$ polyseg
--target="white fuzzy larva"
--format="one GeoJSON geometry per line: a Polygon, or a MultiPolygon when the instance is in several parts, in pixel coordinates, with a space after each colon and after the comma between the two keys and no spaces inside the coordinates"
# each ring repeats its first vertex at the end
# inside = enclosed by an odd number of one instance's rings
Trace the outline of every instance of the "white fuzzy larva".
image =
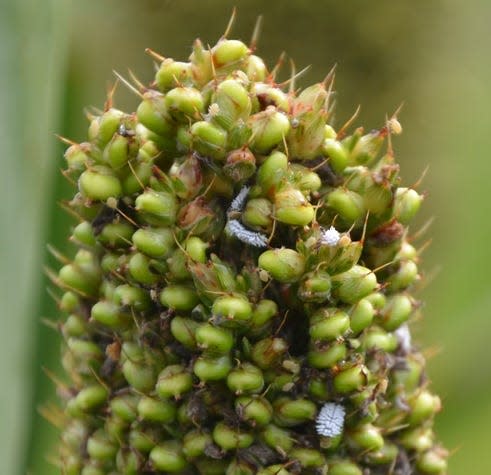
{"type": "Polygon", "coordinates": [[[227,223],[226,229],[230,234],[234,236],[241,241],[252,246],[257,247],[267,247],[268,241],[267,237],[260,233],[249,230],[241,223],[237,220],[232,220],[227,223]]]}
{"type": "Polygon", "coordinates": [[[342,405],[334,403],[325,403],[322,407],[316,419],[316,430],[319,435],[327,437],[335,437],[341,434],[343,430],[345,415],[345,410],[342,405]]]}
{"type": "Polygon", "coordinates": [[[332,226],[328,229],[323,229],[321,235],[320,239],[320,243],[323,244],[333,247],[337,245],[339,241],[341,236],[339,232],[332,226]]]}
{"type": "Polygon", "coordinates": [[[248,193],[250,188],[246,186],[244,186],[233,200],[230,206],[228,211],[231,212],[237,211],[241,211],[244,207],[248,193]]]}
{"type": "Polygon", "coordinates": [[[402,324],[394,333],[399,343],[400,347],[404,353],[409,353],[411,350],[411,335],[409,327],[407,324],[402,324]]]}

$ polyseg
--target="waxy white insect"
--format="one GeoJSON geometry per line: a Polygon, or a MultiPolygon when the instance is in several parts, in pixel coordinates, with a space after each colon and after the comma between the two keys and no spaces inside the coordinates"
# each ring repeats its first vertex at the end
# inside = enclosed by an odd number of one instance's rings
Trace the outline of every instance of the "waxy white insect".
{"type": "Polygon", "coordinates": [[[249,193],[250,188],[246,186],[244,186],[233,200],[228,210],[230,212],[234,212],[241,211],[244,207],[248,193],[249,193]]]}
{"type": "Polygon", "coordinates": [[[399,343],[401,350],[405,353],[409,353],[411,350],[411,335],[409,327],[407,324],[402,324],[394,333],[399,343]]]}
{"type": "Polygon", "coordinates": [[[316,419],[316,430],[319,435],[327,437],[335,437],[341,434],[343,430],[345,415],[345,410],[342,405],[334,403],[325,403],[322,407],[316,419]]]}
{"type": "Polygon", "coordinates": [[[240,221],[236,220],[231,220],[226,224],[226,229],[230,234],[234,236],[241,241],[247,244],[251,245],[255,247],[267,247],[268,243],[268,238],[260,233],[251,231],[244,226],[240,221]]]}
{"type": "MultiPolygon", "coordinates": [[[[241,241],[252,246],[262,248],[268,246],[268,238],[261,233],[252,231],[248,229],[237,219],[232,219],[227,222],[226,229],[228,233],[234,236],[241,241]]],[[[250,189],[248,186],[244,186],[233,200],[228,210],[228,213],[239,213],[243,210],[250,189]]]]}
{"type": "Polygon", "coordinates": [[[321,233],[320,240],[321,244],[324,244],[333,247],[337,245],[339,241],[341,236],[339,232],[332,226],[328,229],[323,229],[321,233]]]}

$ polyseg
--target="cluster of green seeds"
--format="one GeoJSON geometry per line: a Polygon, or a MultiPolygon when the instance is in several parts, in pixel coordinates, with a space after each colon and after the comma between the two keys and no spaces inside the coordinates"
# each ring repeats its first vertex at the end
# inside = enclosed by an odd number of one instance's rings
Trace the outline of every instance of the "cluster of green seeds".
{"type": "Polygon", "coordinates": [[[293,78],[281,85],[244,43],[223,38],[209,50],[197,39],[188,63],[159,58],[154,83],[137,88],[142,101],[131,115],[114,108],[110,99],[101,114],[91,116],[87,142],[70,145],[65,154],[68,176],[78,188],[68,207],[78,219],[70,240],[79,248],[71,261],[61,256],[64,265],[52,279],[64,291],[58,305],[67,316],[60,326],[64,338],[63,365],[71,381],[58,389],[63,402],[63,430],[58,461],[64,475],[143,474],[264,475],[311,474],[347,475],[390,474],[445,474],[447,452],[434,440],[433,417],[440,409],[440,399],[429,391],[423,355],[412,345],[407,323],[420,306],[410,292],[419,279],[417,251],[408,240],[408,226],[423,198],[416,190],[399,186],[398,168],[390,146],[390,135],[401,131],[395,116],[380,129],[365,133],[360,127],[348,135],[346,126],[336,131],[329,123],[333,76],[298,93],[293,78]],[[388,137],[389,148],[381,152],[388,137]]]}

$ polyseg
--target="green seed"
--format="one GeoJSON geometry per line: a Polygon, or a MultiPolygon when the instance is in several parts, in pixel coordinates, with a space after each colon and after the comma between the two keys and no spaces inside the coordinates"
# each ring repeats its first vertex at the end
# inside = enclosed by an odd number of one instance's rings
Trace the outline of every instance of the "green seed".
{"type": "Polygon", "coordinates": [[[171,228],[140,228],[132,235],[131,239],[137,250],[151,257],[158,258],[166,257],[174,247],[175,242],[171,228]]]}
{"type": "Polygon", "coordinates": [[[192,319],[178,316],[175,316],[171,321],[171,325],[170,330],[175,339],[185,346],[186,348],[195,349],[197,348],[196,335],[196,331],[200,324],[192,319]]]}
{"type": "Polygon", "coordinates": [[[269,424],[273,415],[273,408],[266,398],[258,396],[240,396],[235,401],[235,410],[241,419],[249,423],[252,427],[263,426],[269,424]]]}
{"type": "Polygon", "coordinates": [[[271,202],[264,198],[256,198],[248,200],[248,201],[242,215],[242,222],[247,226],[254,229],[267,231],[271,229],[273,222],[273,206],[271,202]]]}
{"type": "Polygon", "coordinates": [[[148,453],[155,447],[162,436],[161,432],[154,428],[137,428],[130,431],[128,435],[128,441],[130,446],[136,450],[144,453],[148,453]]]}
{"type": "Polygon", "coordinates": [[[186,240],[185,247],[186,251],[193,260],[197,262],[204,263],[207,261],[206,252],[209,246],[209,243],[204,241],[200,238],[195,236],[192,236],[186,240]]]}
{"type": "Polygon", "coordinates": [[[258,169],[257,180],[258,185],[266,192],[272,187],[277,185],[286,175],[288,168],[288,158],[283,152],[275,151],[266,159],[258,169]]]}
{"type": "Polygon", "coordinates": [[[140,418],[146,421],[155,422],[166,424],[170,423],[175,419],[176,413],[176,407],[171,401],[165,400],[157,400],[149,397],[143,396],[140,400],[137,407],[138,414],[140,418]]]}
{"type": "Polygon", "coordinates": [[[398,294],[389,298],[386,305],[382,310],[380,315],[381,325],[388,331],[393,331],[400,327],[403,323],[407,321],[413,310],[413,304],[411,299],[406,294],[398,294]]]}
{"type": "Polygon", "coordinates": [[[148,129],[156,134],[167,136],[171,134],[175,127],[166,105],[165,96],[155,91],[149,91],[144,94],[143,100],[138,107],[136,112],[138,121],[148,129]]]}
{"type": "Polygon", "coordinates": [[[267,369],[276,364],[284,353],[288,350],[288,344],[283,338],[276,338],[268,337],[257,342],[251,349],[251,358],[260,368],[267,369]]]}
{"type": "Polygon", "coordinates": [[[259,327],[269,322],[278,312],[278,306],[273,300],[263,299],[259,301],[254,310],[251,319],[251,325],[254,327],[259,327]]]}
{"type": "Polygon", "coordinates": [[[404,431],[400,435],[398,439],[400,444],[406,449],[413,450],[419,452],[423,452],[431,449],[434,443],[434,434],[431,428],[426,427],[418,427],[404,431]]]}
{"type": "Polygon", "coordinates": [[[148,294],[142,288],[134,286],[127,284],[123,284],[115,288],[113,294],[112,298],[114,302],[118,305],[125,307],[132,307],[136,312],[140,312],[145,311],[149,308],[150,304],[150,299],[148,294]]]}
{"type": "Polygon", "coordinates": [[[227,387],[237,395],[245,393],[256,393],[261,391],[264,385],[264,378],[261,370],[255,366],[249,363],[244,363],[230,372],[227,377],[227,387]]]}
{"type": "Polygon", "coordinates": [[[342,342],[335,342],[328,344],[317,345],[311,348],[307,355],[307,359],[310,366],[320,369],[332,368],[340,361],[346,358],[348,351],[345,343],[341,341],[342,342]]]}
{"type": "Polygon", "coordinates": [[[286,397],[279,397],[273,403],[274,413],[274,417],[276,424],[285,427],[295,426],[314,419],[317,412],[317,407],[312,401],[300,398],[293,400],[286,397]]]}
{"type": "Polygon", "coordinates": [[[212,307],[212,315],[219,317],[223,317],[232,322],[246,322],[252,317],[252,307],[249,301],[245,298],[241,296],[223,296],[225,297],[220,297],[215,300],[212,307]]]}
{"type": "Polygon", "coordinates": [[[396,192],[395,196],[393,214],[399,222],[405,225],[409,223],[418,211],[423,200],[424,196],[418,194],[414,189],[399,187],[396,192]]]}
{"type": "Polygon", "coordinates": [[[337,173],[341,173],[347,167],[349,158],[348,157],[348,153],[342,144],[333,138],[326,138],[323,144],[322,149],[323,153],[329,157],[329,163],[333,170],[337,173]]]}
{"type": "Polygon", "coordinates": [[[318,450],[309,448],[299,447],[293,447],[287,456],[294,460],[298,460],[302,467],[307,468],[314,468],[323,466],[327,463],[324,457],[318,450]]]}
{"type": "Polygon", "coordinates": [[[136,390],[142,393],[147,393],[153,389],[155,385],[156,376],[154,368],[145,364],[141,364],[127,359],[122,366],[122,372],[128,384],[136,390]]]}
{"type": "Polygon", "coordinates": [[[108,391],[105,387],[98,385],[93,385],[86,387],[79,392],[75,398],[75,403],[77,407],[81,410],[85,412],[89,412],[94,410],[98,408],[106,402],[108,395],[108,391]]]}
{"type": "Polygon", "coordinates": [[[196,341],[201,348],[207,350],[208,353],[226,354],[231,350],[234,343],[234,338],[232,333],[226,329],[214,326],[206,322],[205,324],[199,325],[196,329],[195,335],[196,341]]]}
{"type": "Polygon", "coordinates": [[[96,245],[96,240],[92,226],[88,221],[83,221],[74,228],[71,239],[75,241],[77,244],[89,247],[92,247],[96,245]]]}
{"type": "Polygon", "coordinates": [[[278,450],[278,449],[286,453],[292,449],[293,445],[294,437],[292,433],[287,429],[281,428],[274,424],[268,424],[261,433],[261,436],[267,445],[272,448],[278,450]]]}
{"type": "Polygon", "coordinates": [[[185,121],[189,118],[199,118],[204,109],[204,103],[202,95],[197,89],[190,87],[175,87],[168,92],[165,96],[165,103],[170,114],[173,118],[179,121],[185,121]]]}
{"type": "Polygon", "coordinates": [[[187,459],[194,458],[203,455],[205,452],[206,447],[212,443],[212,438],[210,434],[201,431],[197,429],[189,432],[184,435],[183,440],[183,452],[187,459]]]}
{"type": "Polygon", "coordinates": [[[118,417],[126,422],[132,422],[136,419],[137,415],[137,406],[139,398],[140,397],[132,394],[128,394],[123,396],[118,396],[112,399],[110,402],[111,413],[118,417]]]}
{"type": "Polygon", "coordinates": [[[129,142],[127,138],[118,134],[115,134],[110,141],[106,146],[103,153],[103,158],[106,163],[112,168],[116,170],[120,169],[128,162],[129,154],[129,142]]]}
{"type": "Polygon", "coordinates": [[[356,305],[352,307],[350,315],[350,327],[354,335],[358,335],[361,331],[370,326],[373,320],[375,313],[374,308],[368,297],[367,297],[360,300],[356,305]]]}
{"type": "Polygon", "coordinates": [[[160,300],[161,304],[174,310],[183,311],[187,311],[191,310],[199,303],[199,299],[196,293],[192,288],[181,285],[170,285],[165,287],[160,294],[160,300]]]}
{"type": "Polygon", "coordinates": [[[413,284],[418,278],[418,269],[417,265],[414,261],[408,260],[400,262],[399,269],[387,279],[391,291],[401,290],[406,288],[413,284]]]}
{"type": "Polygon", "coordinates": [[[214,357],[207,355],[202,355],[194,363],[193,370],[194,374],[203,382],[224,380],[232,368],[232,363],[229,355],[214,357]]]}
{"type": "Polygon", "coordinates": [[[187,463],[182,452],[182,446],[176,441],[166,441],[153,448],[149,455],[149,459],[155,469],[173,473],[182,472],[187,465],[187,463]]]}
{"type": "Polygon", "coordinates": [[[357,428],[349,433],[349,437],[350,443],[354,444],[358,448],[369,451],[374,451],[379,450],[383,447],[384,443],[384,439],[379,429],[371,424],[367,424],[357,428]]]}
{"type": "Polygon", "coordinates": [[[124,448],[120,448],[116,456],[116,467],[121,474],[126,475],[138,475],[141,471],[143,463],[142,456],[133,450],[124,448]]]}
{"type": "Polygon", "coordinates": [[[166,226],[174,224],[176,218],[178,207],[176,198],[173,194],[166,192],[157,192],[152,190],[148,190],[138,196],[135,201],[135,210],[142,215],[142,218],[146,220],[149,224],[166,226]]]}
{"type": "Polygon", "coordinates": [[[116,248],[125,248],[131,246],[131,237],[134,231],[134,227],[130,224],[126,222],[114,222],[106,225],[98,236],[98,240],[103,244],[109,247],[116,248]]]}
{"type": "Polygon", "coordinates": [[[170,58],[166,58],[161,64],[156,74],[155,79],[158,87],[161,92],[165,92],[177,86],[186,82],[191,76],[191,65],[188,63],[175,61],[170,58]]]}
{"type": "Polygon", "coordinates": [[[342,336],[349,329],[350,319],[346,313],[342,311],[334,309],[331,310],[327,309],[322,309],[314,314],[310,321],[310,326],[309,331],[310,335],[313,340],[323,340],[327,341],[336,339],[342,336]]]}
{"type": "Polygon", "coordinates": [[[191,390],[193,382],[191,374],[181,365],[169,365],[159,374],[157,384],[155,388],[158,396],[164,399],[172,397],[179,398],[183,394],[191,390]]]}
{"type": "Polygon", "coordinates": [[[268,250],[260,254],[258,262],[259,267],[271,274],[272,277],[282,283],[290,283],[298,281],[305,271],[305,260],[303,256],[292,249],[284,248],[268,250]]]}
{"type": "Polygon", "coordinates": [[[349,304],[354,304],[374,291],[377,286],[377,279],[374,272],[364,266],[355,265],[349,270],[332,278],[333,286],[333,295],[342,301],[349,304]]]}
{"type": "Polygon", "coordinates": [[[301,191],[292,187],[286,187],[276,192],[274,196],[275,202],[275,218],[280,222],[294,226],[304,226],[309,224],[313,220],[315,213],[313,206],[310,204],[301,191]]]}
{"type": "Polygon", "coordinates": [[[226,154],[226,150],[225,148],[227,140],[227,135],[226,131],[217,126],[205,121],[198,121],[193,124],[190,129],[192,140],[192,144],[195,150],[199,153],[206,156],[210,156],[217,159],[225,158],[226,154]]]}
{"type": "Polygon", "coordinates": [[[143,254],[139,253],[135,253],[130,259],[128,265],[128,269],[130,274],[133,279],[139,283],[144,284],[151,285],[157,283],[159,280],[159,274],[150,267],[151,263],[150,259],[143,254]]]}
{"type": "Polygon", "coordinates": [[[253,152],[266,153],[276,146],[280,144],[288,133],[290,129],[290,123],[288,118],[283,112],[278,112],[274,106],[269,106],[265,111],[252,115],[249,120],[248,123],[252,130],[252,140],[249,146],[253,152]]]}
{"type": "Polygon", "coordinates": [[[334,378],[334,387],[337,392],[342,393],[347,393],[359,390],[363,388],[367,384],[368,378],[368,370],[363,366],[354,366],[354,367],[346,369],[337,374],[334,378]]]}
{"type": "Polygon", "coordinates": [[[251,111],[251,101],[248,92],[238,80],[232,79],[227,79],[220,83],[217,88],[212,101],[218,106],[218,113],[213,116],[213,120],[217,122],[221,126],[228,130],[236,124],[238,120],[247,121],[251,111]]]}
{"type": "Polygon", "coordinates": [[[411,409],[409,413],[409,423],[413,425],[421,424],[424,420],[432,418],[430,417],[441,409],[441,402],[439,397],[432,394],[427,390],[421,390],[420,392],[408,400],[408,404],[411,409]]]}
{"type": "Polygon", "coordinates": [[[341,188],[337,188],[328,195],[327,201],[327,205],[331,208],[343,219],[350,223],[355,222],[363,217],[365,213],[365,209],[363,199],[359,194],[352,191],[341,188]]]}
{"type": "Polygon", "coordinates": [[[118,448],[116,442],[110,439],[105,432],[106,431],[100,429],[95,432],[87,441],[87,452],[91,458],[91,459],[95,460],[104,461],[112,459],[116,455],[118,448]]]}
{"type": "Polygon", "coordinates": [[[101,166],[95,166],[81,173],[79,180],[79,189],[83,197],[96,201],[105,201],[110,198],[119,198],[122,194],[122,188],[120,180],[114,175],[111,169],[101,166]]]}
{"type": "Polygon", "coordinates": [[[246,45],[242,42],[238,40],[231,40],[223,39],[218,42],[216,46],[212,49],[213,61],[216,67],[220,68],[225,65],[232,63],[236,63],[247,57],[249,50],[246,45]]]}
{"type": "Polygon", "coordinates": [[[364,333],[361,339],[362,348],[366,350],[372,350],[377,349],[382,350],[388,353],[394,352],[397,349],[398,343],[397,337],[393,333],[388,333],[382,329],[375,327],[371,327],[368,331],[364,333]]]}
{"type": "Polygon", "coordinates": [[[235,430],[222,422],[216,424],[212,434],[214,442],[224,450],[232,450],[249,447],[253,442],[254,438],[252,434],[244,431],[235,430]]]}
{"type": "Polygon", "coordinates": [[[446,462],[447,452],[444,450],[437,447],[419,455],[418,456],[416,464],[418,469],[424,474],[443,474],[447,472],[447,460],[446,462]]]}
{"type": "Polygon", "coordinates": [[[112,302],[106,301],[99,301],[92,307],[91,314],[91,318],[96,321],[107,327],[114,329],[120,329],[125,327],[128,323],[129,317],[121,312],[118,305],[112,302]]]}

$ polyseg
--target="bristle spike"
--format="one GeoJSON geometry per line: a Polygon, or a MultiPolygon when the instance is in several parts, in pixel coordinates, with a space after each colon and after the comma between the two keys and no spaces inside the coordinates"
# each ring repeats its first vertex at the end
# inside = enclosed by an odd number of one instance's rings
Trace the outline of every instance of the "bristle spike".
{"type": "Polygon", "coordinates": [[[116,71],[114,69],[113,72],[116,76],[127,88],[141,99],[145,98],[144,97],[142,93],[142,92],[137,89],[128,81],[121,75],[116,71]]]}
{"type": "Polygon", "coordinates": [[[280,55],[275,65],[269,75],[268,78],[269,81],[274,83],[276,81],[276,77],[284,63],[286,56],[286,52],[283,51],[280,55]]]}
{"type": "Polygon", "coordinates": [[[81,215],[77,212],[71,207],[69,202],[63,201],[58,201],[58,206],[59,206],[66,212],[70,215],[76,218],[79,222],[83,222],[84,220],[83,216],[81,215]]]}
{"type": "Polygon", "coordinates": [[[426,233],[432,225],[435,219],[435,217],[431,217],[416,231],[408,237],[408,241],[411,242],[418,240],[426,234],[426,233]]]}
{"type": "Polygon", "coordinates": [[[104,102],[104,112],[106,112],[112,108],[113,106],[113,101],[115,92],[119,83],[119,78],[116,78],[113,85],[109,87],[107,92],[105,104],[104,102]]]}
{"type": "Polygon", "coordinates": [[[290,66],[291,72],[290,77],[289,92],[290,94],[294,94],[295,90],[295,78],[296,68],[294,60],[291,57],[290,62],[290,66]]]}
{"type": "Polygon", "coordinates": [[[365,216],[363,228],[362,235],[360,240],[362,244],[365,242],[366,235],[368,222],[369,214],[370,214],[368,210],[365,216]]]}
{"type": "Polygon", "coordinates": [[[43,366],[42,365],[42,370],[57,388],[57,389],[68,392],[70,389],[68,385],[63,381],[53,372],[47,368],[43,366]]]}
{"type": "Polygon", "coordinates": [[[131,161],[129,161],[128,164],[128,166],[131,172],[135,178],[137,182],[143,191],[145,189],[145,185],[143,183],[140,178],[135,171],[131,161]]]}
{"type": "Polygon", "coordinates": [[[60,263],[64,265],[72,263],[71,262],[71,260],[59,251],[52,245],[51,244],[47,244],[47,248],[49,253],[60,263]]]}
{"type": "Polygon", "coordinates": [[[73,146],[74,145],[78,145],[78,143],[69,139],[58,134],[54,133],[53,135],[59,140],[63,143],[67,145],[73,146]]]}
{"type": "Polygon", "coordinates": [[[53,404],[44,404],[38,407],[38,413],[48,422],[54,427],[59,430],[63,430],[66,423],[66,416],[62,410],[57,406],[53,404]]]}
{"type": "Polygon", "coordinates": [[[154,49],[149,48],[145,48],[145,52],[155,59],[160,62],[163,62],[166,58],[153,50],[154,49]]]}
{"type": "Polygon", "coordinates": [[[60,323],[58,322],[56,322],[48,318],[41,318],[40,320],[42,324],[46,327],[51,329],[57,332],[58,334],[60,331],[60,323]]]}
{"type": "Polygon", "coordinates": [[[236,19],[236,15],[237,11],[235,6],[232,10],[232,12],[225,30],[221,38],[222,39],[226,39],[231,32],[232,29],[236,19]]]}
{"type": "Polygon", "coordinates": [[[70,170],[67,170],[60,168],[60,172],[61,174],[71,185],[76,187],[77,186],[77,182],[70,176],[69,171],[70,170]]]}
{"type": "Polygon", "coordinates": [[[260,35],[262,26],[263,16],[259,15],[256,20],[255,24],[251,38],[249,45],[249,49],[254,52],[257,48],[257,44],[259,40],[260,35]]]}
{"type": "Polygon", "coordinates": [[[295,87],[295,81],[311,69],[311,65],[309,65],[305,67],[301,70],[297,72],[295,72],[295,65],[293,61],[294,60],[290,60],[291,68],[291,77],[281,83],[278,84],[278,87],[282,88],[288,85],[289,85],[289,94],[294,95],[295,95],[296,92],[295,87]]]}
{"type": "Polygon", "coordinates": [[[337,63],[335,63],[324,79],[321,83],[322,84],[324,88],[329,89],[333,86],[335,78],[335,72],[337,68],[337,63]]]}
{"type": "Polygon", "coordinates": [[[412,184],[409,188],[413,189],[417,189],[421,184],[429,171],[430,165],[429,163],[424,169],[421,174],[420,176],[415,183],[412,184]]]}
{"type": "Polygon", "coordinates": [[[58,307],[59,307],[61,303],[61,299],[55,292],[51,287],[46,287],[46,290],[49,296],[51,297],[58,307]]]}
{"type": "Polygon", "coordinates": [[[358,105],[355,111],[352,115],[339,130],[337,134],[337,139],[339,140],[343,138],[346,134],[346,132],[351,126],[358,116],[360,112],[361,108],[361,105],[358,105]]]}
{"type": "Polygon", "coordinates": [[[148,89],[146,87],[139,79],[131,69],[128,69],[128,74],[129,74],[131,79],[136,85],[140,91],[140,92],[144,92],[148,89]]]}

